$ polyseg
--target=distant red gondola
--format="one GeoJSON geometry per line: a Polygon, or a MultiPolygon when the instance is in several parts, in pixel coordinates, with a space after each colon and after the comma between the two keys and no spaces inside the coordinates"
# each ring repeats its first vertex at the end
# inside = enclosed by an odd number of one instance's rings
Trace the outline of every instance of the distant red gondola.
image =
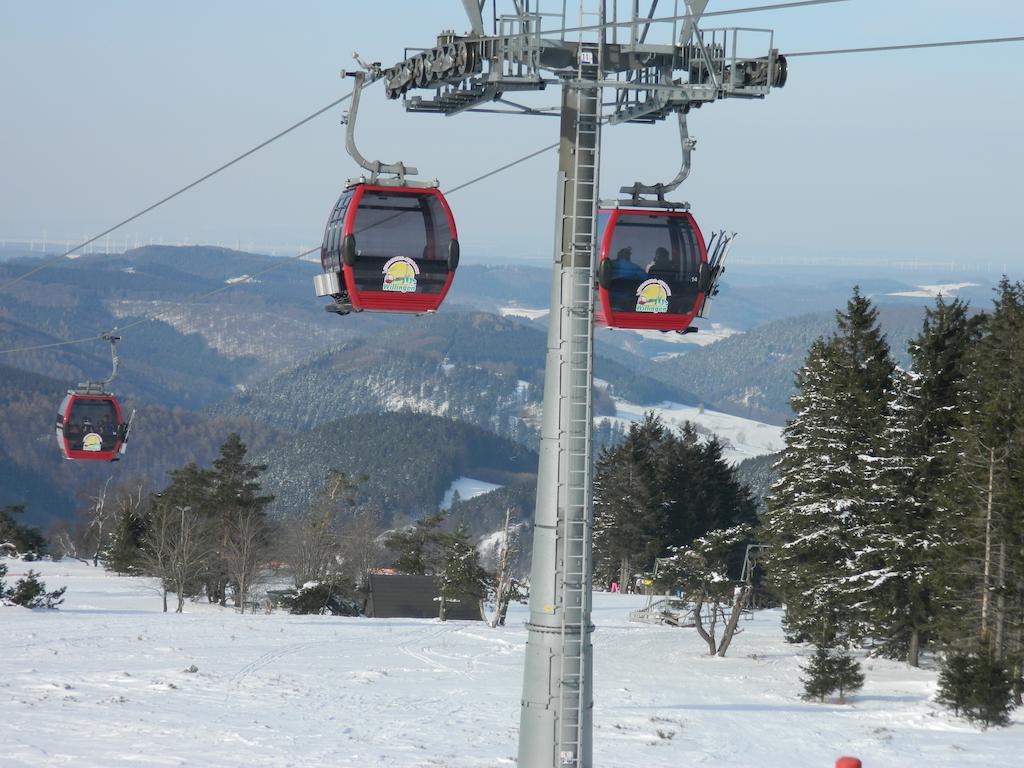
{"type": "Polygon", "coordinates": [[[600,209],[598,219],[599,261],[597,271],[599,298],[596,313],[597,322],[611,328],[645,329],[686,332],[702,307],[711,284],[707,247],[697,223],[688,211],[674,208],[622,208],[600,209]]]}
{"type": "Polygon", "coordinates": [[[115,396],[107,389],[117,374],[118,360],[116,345],[121,338],[110,333],[103,333],[102,338],[111,343],[112,371],[110,377],[102,382],[84,382],[69,391],[59,406],[56,421],[56,435],[58,444],[65,459],[92,461],[117,461],[125,452],[134,412],[126,421],[115,396]]]}
{"type": "Polygon", "coordinates": [[[58,443],[66,460],[116,461],[124,451],[127,435],[127,426],[116,398],[108,393],[99,392],[84,394],[73,390],[68,392],[58,409],[56,429],[58,443]]]}
{"type": "Polygon", "coordinates": [[[345,189],[332,211],[327,224],[321,249],[322,274],[315,277],[317,296],[331,296],[335,302],[328,310],[344,314],[355,311],[368,311],[419,314],[436,311],[450,288],[459,260],[459,246],[454,218],[444,196],[436,187],[379,185],[359,181],[345,189]]]}

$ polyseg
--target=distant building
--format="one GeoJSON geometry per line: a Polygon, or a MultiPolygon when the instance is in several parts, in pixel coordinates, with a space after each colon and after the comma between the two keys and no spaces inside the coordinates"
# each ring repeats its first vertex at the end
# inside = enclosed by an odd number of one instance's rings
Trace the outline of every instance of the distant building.
{"type": "MultiPolygon", "coordinates": [[[[433,576],[380,574],[371,572],[368,576],[367,595],[363,610],[364,616],[378,618],[437,618],[439,613],[440,590],[433,576]]],[[[455,603],[449,602],[446,611],[447,619],[472,620],[481,620],[478,601],[471,597],[455,603]]]]}

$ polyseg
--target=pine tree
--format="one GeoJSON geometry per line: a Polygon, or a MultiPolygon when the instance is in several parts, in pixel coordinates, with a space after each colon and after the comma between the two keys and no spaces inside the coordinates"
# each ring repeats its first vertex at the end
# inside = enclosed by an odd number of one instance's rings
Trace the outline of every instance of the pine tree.
{"type": "Polygon", "coordinates": [[[479,604],[485,597],[489,579],[480,562],[479,554],[471,541],[464,527],[460,526],[446,538],[441,568],[437,576],[440,598],[439,617],[443,622],[446,618],[447,605],[452,602],[469,601],[479,604]]]}
{"type": "Polygon", "coordinates": [[[830,626],[843,626],[840,616],[844,598],[840,586],[845,575],[844,566],[851,554],[846,538],[842,515],[846,506],[841,495],[847,481],[840,465],[832,460],[835,446],[842,445],[842,433],[836,421],[836,393],[833,387],[838,365],[834,345],[820,339],[811,344],[804,366],[797,374],[798,392],[792,400],[795,415],[784,430],[786,445],[776,466],[778,479],[771,489],[760,536],[769,547],[765,568],[771,582],[784,599],[786,607],[784,622],[789,640],[803,641],[814,637],[823,620],[830,626]]]}
{"type": "Polygon", "coordinates": [[[875,493],[873,463],[879,452],[879,436],[884,429],[887,397],[895,367],[877,320],[877,312],[855,287],[845,313],[837,312],[838,333],[827,341],[819,339],[811,347],[797,381],[799,392],[791,401],[795,415],[784,431],[787,445],[776,468],[780,478],[772,489],[764,521],[763,538],[770,546],[768,572],[786,602],[786,628],[791,639],[807,639],[822,620],[836,635],[825,640],[843,645],[871,633],[872,612],[882,580],[877,577],[884,565],[865,539],[875,493]]]}
{"type": "MultiPolygon", "coordinates": [[[[262,495],[258,479],[268,466],[246,461],[247,448],[237,433],[231,433],[221,447],[219,457],[214,460],[207,511],[213,540],[218,554],[212,561],[207,582],[207,597],[225,606],[227,588],[230,578],[228,561],[231,536],[243,522],[258,526],[261,541],[266,534],[265,508],[273,500],[273,496],[262,495]]],[[[241,597],[236,593],[236,605],[241,597]]]]}
{"type": "Polygon", "coordinates": [[[999,659],[990,643],[982,642],[969,651],[956,651],[946,657],[939,679],[939,684],[936,700],[941,704],[954,710],[955,714],[981,724],[985,727],[1009,724],[1009,714],[1014,706],[1012,699],[1012,686],[1007,666],[999,659]]]}
{"type": "Polygon", "coordinates": [[[47,592],[45,583],[39,578],[40,574],[30,569],[24,578],[19,579],[14,588],[9,591],[8,598],[12,603],[31,609],[38,608],[44,608],[51,609],[55,608],[63,602],[63,596],[66,591],[66,586],[52,592],[47,592]]]}
{"type": "Polygon", "coordinates": [[[836,688],[839,693],[840,702],[844,704],[846,695],[863,687],[864,677],[859,664],[847,651],[835,650],[832,656],[832,670],[836,688]]]}
{"type": "Polygon", "coordinates": [[[616,580],[621,584],[629,583],[633,570],[650,570],[655,558],[662,552],[665,543],[660,536],[664,523],[664,507],[658,480],[658,451],[666,437],[665,425],[650,411],[640,423],[632,424],[626,437],[617,447],[603,450],[596,463],[594,487],[594,564],[596,578],[606,583],[616,580]]]}
{"type": "Polygon", "coordinates": [[[1020,699],[1024,654],[1024,626],[1019,617],[1024,614],[1024,474],[1018,470],[1024,463],[1024,283],[1010,283],[1005,277],[997,287],[993,312],[983,318],[980,340],[972,346],[965,407],[961,409],[961,425],[945,455],[951,470],[941,483],[937,507],[946,537],[939,554],[949,563],[957,565],[943,570],[936,591],[943,608],[942,618],[935,629],[949,646],[977,642],[989,643],[995,658],[1010,665],[1016,700],[1020,699]]]}
{"type": "Polygon", "coordinates": [[[946,655],[939,675],[936,699],[942,705],[953,710],[957,716],[967,709],[973,695],[975,659],[970,652],[958,651],[946,655]]]}
{"type": "Polygon", "coordinates": [[[885,653],[917,667],[920,651],[932,641],[933,627],[939,612],[935,594],[942,586],[943,558],[938,554],[949,543],[949,532],[938,519],[943,494],[937,489],[957,465],[949,450],[967,403],[965,393],[971,347],[977,340],[978,321],[968,318],[966,305],[958,300],[948,304],[939,296],[934,307],[927,309],[920,334],[910,344],[913,372],[895,374],[874,482],[876,493],[867,535],[871,549],[878,551],[883,564],[875,578],[883,582],[874,623],[885,653]]]}
{"type": "Polygon", "coordinates": [[[845,703],[845,695],[863,687],[864,677],[860,669],[860,664],[845,651],[816,643],[814,656],[803,670],[809,676],[800,679],[804,686],[804,693],[802,697],[807,700],[817,699],[821,703],[826,696],[838,690],[840,703],[845,703]]]}
{"type": "Polygon", "coordinates": [[[832,672],[832,661],[828,646],[816,645],[814,654],[806,667],[801,668],[808,676],[800,678],[804,688],[802,696],[805,700],[817,700],[822,703],[827,695],[832,693],[836,687],[832,672]]]}
{"type": "Polygon", "coordinates": [[[1002,726],[1009,724],[1009,714],[1014,707],[1012,699],[1012,686],[1009,672],[1005,663],[988,647],[983,647],[977,652],[974,673],[974,687],[965,709],[965,714],[969,719],[982,723],[985,728],[995,725],[1002,726]]]}
{"type": "Polygon", "coordinates": [[[439,572],[442,566],[447,535],[442,527],[447,516],[442,512],[437,512],[419,520],[412,528],[390,534],[385,540],[384,546],[398,554],[393,567],[400,573],[412,575],[433,575],[439,572]]]}

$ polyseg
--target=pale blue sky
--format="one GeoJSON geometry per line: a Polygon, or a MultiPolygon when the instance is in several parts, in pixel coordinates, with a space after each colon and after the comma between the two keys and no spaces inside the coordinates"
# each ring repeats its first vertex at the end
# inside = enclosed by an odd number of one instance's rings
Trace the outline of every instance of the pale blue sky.
{"type": "MultiPolygon", "coordinates": [[[[5,1],[0,8],[0,238],[74,238],[100,231],[350,90],[337,71],[351,64],[352,50],[387,64],[403,58],[403,46],[427,46],[442,28],[466,29],[460,0],[295,2],[183,1],[160,4],[110,0],[32,2],[5,1]]],[[[733,256],[749,261],[816,257],[841,263],[860,257],[1024,267],[1018,232],[1024,153],[1022,143],[1024,43],[997,46],[792,59],[789,84],[762,102],[715,103],[691,114],[690,131],[698,140],[692,177],[680,191],[706,228],[729,227],[743,233],[733,256]]],[[[356,167],[344,152],[339,108],[126,229],[130,238],[316,246],[331,202],[356,167]]],[[[784,51],[1024,34],[1024,4],[1013,0],[851,0],[834,5],[712,19],[705,25],[773,27],[777,47],[784,51]]],[[[385,160],[402,159],[449,187],[556,140],[557,119],[407,114],[376,85],[365,93],[358,137],[364,154],[385,160]]],[[[520,256],[541,264],[550,258],[555,158],[553,152],[452,197],[468,263],[520,256]]],[[[603,136],[603,197],[636,179],[671,178],[679,161],[675,125],[609,127],[603,136]]],[[[712,11],[755,3],[711,0],[712,11]]],[[[533,101],[556,103],[552,90],[533,101]]]]}

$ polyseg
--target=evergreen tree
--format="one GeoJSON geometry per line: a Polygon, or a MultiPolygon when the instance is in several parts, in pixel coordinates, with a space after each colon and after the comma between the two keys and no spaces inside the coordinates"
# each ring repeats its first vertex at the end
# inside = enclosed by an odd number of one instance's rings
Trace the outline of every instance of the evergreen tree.
{"type": "Polygon", "coordinates": [[[884,653],[917,667],[921,649],[931,642],[938,609],[934,590],[941,589],[944,559],[938,555],[949,540],[949,532],[940,524],[941,482],[957,465],[949,450],[966,404],[965,392],[971,347],[977,340],[978,321],[968,318],[966,305],[956,300],[947,305],[940,296],[934,307],[927,309],[921,332],[910,344],[913,372],[895,374],[885,426],[874,474],[875,497],[866,533],[872,553],[882,564],[875,576],[882,585],[874,622],[884,653]]]}
{"type": "Polygon", "coordinates": [[[238,433],[231,433],[220,449],[220,455],[213,461],[213,469],[210,475],[210,494],[206,509],[210,527],[210,536],[216,548],[217,556],[212,560],[207,581],[207,597],[225,606],[227,589],[230,578],[228,562],[231,536],[243,518],[248,522],[254,522],[260,529],[260,539],[264,538],[266,531],[265,508],[273,500],[273,496],[261,495],[261,487],[258,478],[268,467],[264,464],[256,464],[245,460],[247,450],[238,433]]]}
{"type": "Polygon", "coordinates": [[[815,654],[803,671],[808,674],[806,678],[801,678],[804,688],[803,698],[807,700],[817,699],[821,703],[828,694],[838,691],[840,703],[844,703],[847,694],[863,687],[864,677],[860,669],[860,664],[845,651],[818,644],[815,647],[815,654]]]}
{"type": "Polygon", "coordinates": [[[437,575],[440,597],[439,618],[444,622],[448,603],[461,601],[471,601],[479,604],[486,596],[489,579],[480,562],[479,554],[462,525],[446,538],[441,568],[437,575]]]}
{"type": "Polygon", "coordinates": [[[433,575],[438,573],[443,566],[447,536],[443,529],[446,516],[442,511],[424,517],[410,528],[390,534],[384,541],[385,547],[397,553],[397,558],[393,567],[401,573],[412,575],[433,575]]]}
{"type": "Polygon", "coordinates": [[[120,574],[138,574],[143,565],[144,556],[143,545],[147,527],[149,496],[144,483],[140,482],[120,484],[114,491],[112,503],[113,507],[113,525],[103,557],[105,567],[120,574]]]}
{"type": "Polygon", "coordinates": [[[936,699],[939,703],[948,708],[953,709],[954,713],[958,716],[967,709],[973,695],[975,659],[971,653],[963,651],[958,651],[946,655],[939,675],[936,699]]]}
{"type": "Polygon", "coordinates": [[[823,645],[815,645],[815,653],[806,667],[801,667],[808,677],[800,677],[804,690],[802,697],[806,700],[816,700],[822,703],[826,697],[836,689],[832,673],[832,661],[829,648],[823,645]]]}
{"type": "Polygon", "coordinates": [[[972,346],[964,406],[959,410],[961,424],[943,458],[951,469],[940,483],[936,507],[945,538],[938,553],[950,566],[939,572],[935,591],[943,613],[935,628],[940,639],[952,647],[980,641],[989,646],[996,659],[1010,667],[1016,701],[1020,701],[1024,654],[1024,526],[1024,460],[1024,285],[1003,279],[997,287],[993,311],[980,321],[981,338],[972,346]]]}
{"type": "Polygon", "coordinates": [[[648,413],[642,423],[633,425],[625,439],[614,448],[603,450],[597,464],[595,479],[595,502],[594,559],[598,581],[626,584],[633,573],[653,571],[655,558],[665,556],[672,547],[687,547],[709,532],[755,522],[755,504],[747,488],[737,480],[735,470],[722,457],[722,445],[716,438],[702,439],[693,425],[686,423],[676,432],[668,430],[656,415],[648,413]]]}
{"type": "Polygon", "coordinates": [[[1012,699],[1012,685],[1007,667],[996,655],[990,643],[982,642],[970,651],[961,650],[949,654],[946,658],[939,676],[939,684],[936,700],[941,704],[954,710],[955,714],[986,726],[1009,724],[1009,714],[1014,706],[1012,699]]]}
{"type": "Polygon", "coordinates": [[[832,663],[833,667],[833,672],[836,688],[839,693],[840,702],[845,702],[846,694],[858,690],[863,687],[864,677],[859,664],[849,653],[841,650],[833,651],[832,663]]]}
{"type": "Polygon", "coordinates": [[[634,570],[649,570],[665,543],[661,535],[664,523],[664,504],[658,481],[658,452],[667,435],[664,426],[653,413],[648,412],[641,423],[632,424],[626,438],[615,448],[603,450],[597,461],[594,485],[594,564],[596,577],[606,583],[616,580],[621,584],[628,584],[634,570]]]}
{"type": "Polygon", "coordinates": [[[763,539],[770,545],[769,574],[786,601],[786,627],[791,639],[806,639],[823,620],[835,634],[826,643],[844,644],[867,635],[872,629],[872,608],[879,600],[877,593],[886,580],[877,578],[884,564],[866,539],[875,491],[875,463],[885,422],[887,397],[895,367],[877,320],[877,312],[856,288],[845,312],[837,312],[838,333],[827,341],[819,339],[812,346],[797,378],[798,392],[791,401],[795,415],[784,431],[786,446],[776,467],[780,480],[773,486],[764,520],[763,539]]]}
{"type": "Polygon", "coordinates": [[[47,592],[45,583],[39,578],[40,574],[30,569],[25,577],[21,578],[8,593],[7,597],[13,603],[30,609],[39,608],[54,609],[63,602],[63,596],[66,591],[66,586],[52,592],[47,592]]]}
{"type": "Polygon", "coordinates": [[[15,515],[25,514],[25,505],[14,505],[0,508],[0,544],[12,544],[20,554],[30,554],[36,557],[46,553],[46,541],[37,528],[20,523],[15,519],[15,515]]]}

